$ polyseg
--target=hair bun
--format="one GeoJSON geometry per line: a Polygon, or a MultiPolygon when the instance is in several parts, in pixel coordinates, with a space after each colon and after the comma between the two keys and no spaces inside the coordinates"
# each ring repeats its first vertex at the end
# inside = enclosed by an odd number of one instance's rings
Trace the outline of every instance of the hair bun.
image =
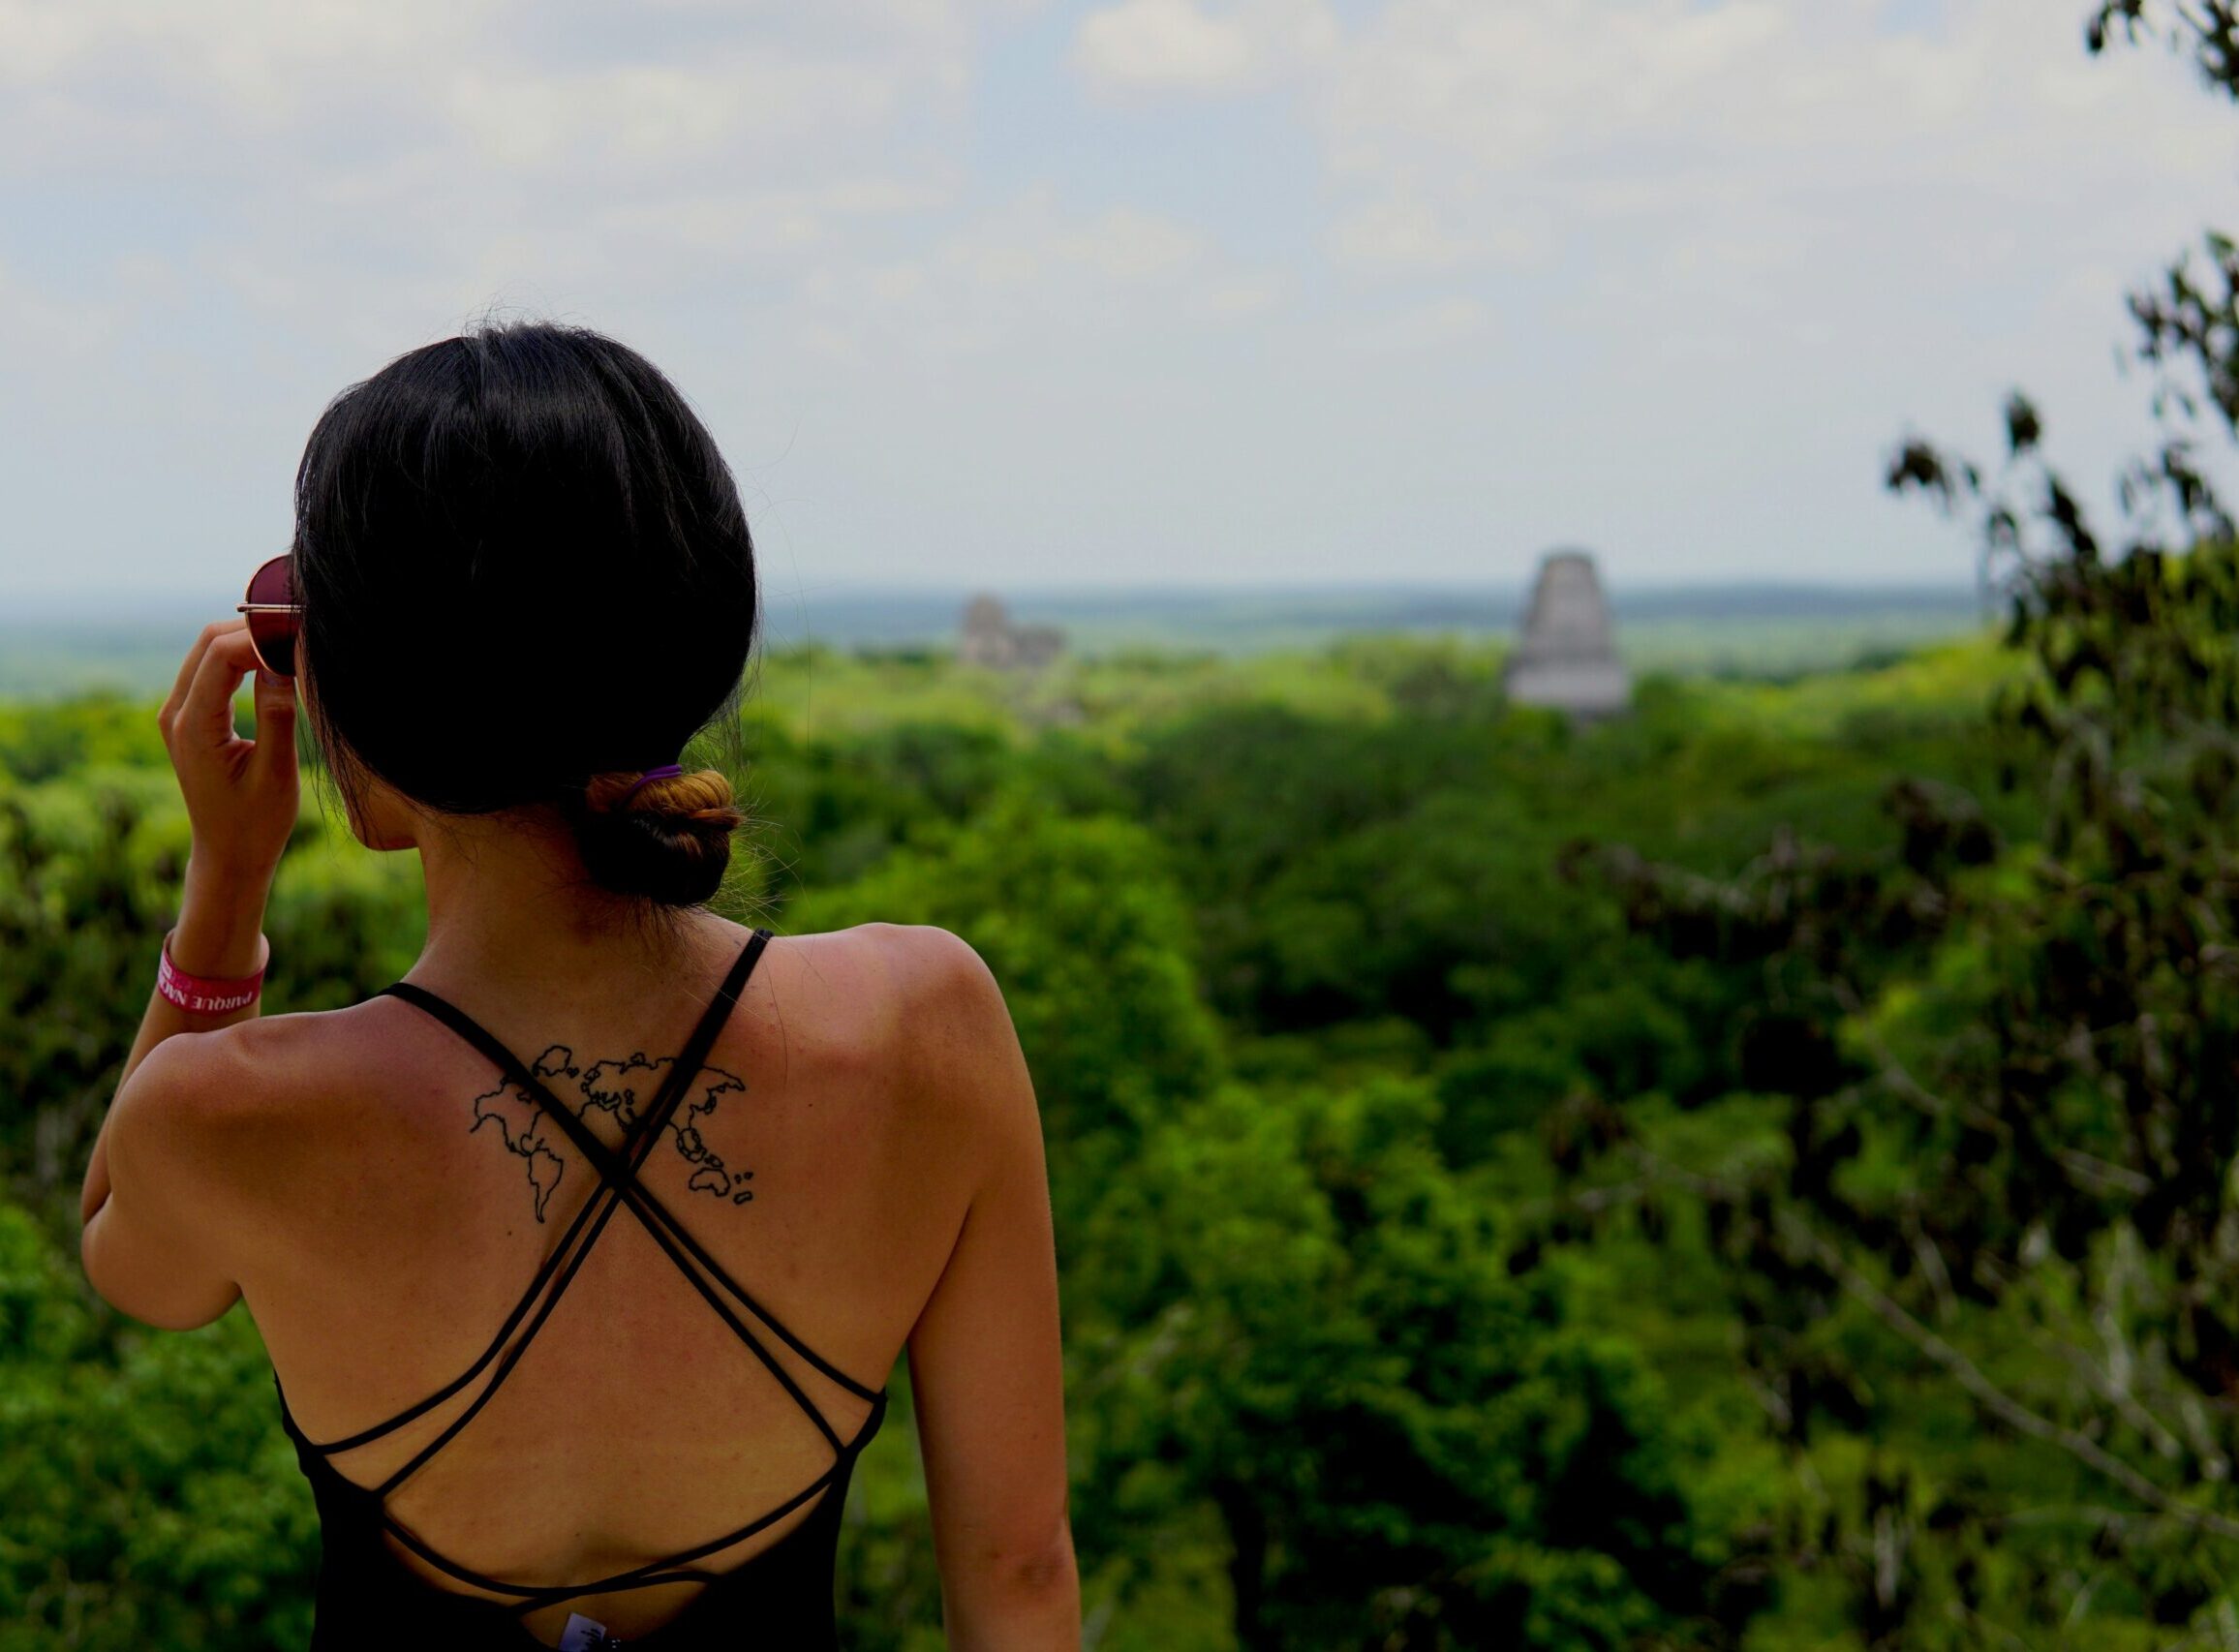
{"type": "Polygon", "coordinates": [[[571,823],[588,872],[596,883],[620,894],[647,897],[666,904],[689,905],[707,901],[720,886],[731,855],[732,838],[748,817],[735,806],[733,788],[721,770],[707,768],[641,782],[642,771],[607,771],[593,776],[585,784],[571,823]]]}

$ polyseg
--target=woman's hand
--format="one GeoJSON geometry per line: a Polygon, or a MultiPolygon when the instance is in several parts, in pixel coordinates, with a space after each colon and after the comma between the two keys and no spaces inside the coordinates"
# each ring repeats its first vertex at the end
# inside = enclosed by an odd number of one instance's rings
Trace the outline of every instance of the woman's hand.
{"type": "Polygon", "coordinates": [[[266,673],[257,663],[244,618],[206,626],[189,651],[158,721],[187,806],[193,833],[188,878],[190,901],[197,894],[231,901],[252,901],[259,909],[298,815],[299,784],[295,746],[296,703],[292,680],[266,673]],[[255,739],[235,734],[232,700],[243,677],[255,671],[255,739]]]}
{"type": "MultiPolygon", "coordinates": [[[[243,618],[208,625],[197,638],[159,715],[159,725],[190,814],[192,841],[179,918],[169,938],[173,966],[194,975],[222,980],[245,979],[264,966],[266,950],[261,929],[271,879],[296,819],[299,796],[295,743],[296,706],[291,679],[271,677],[258,666],[243,618]],[[242,677],[256,671],[256,739],[242,739],[233,731],[232,701],[242,677]]],[[[177,1031],[211,1031],[261,1014],[257,999],[225,1013],[189,1012],[153,993],[117,1085],[121,1096],[148,1052],[177,1031]]],[[[106,1117],[87,1166],[80,1214],[89,1227],[109,1197],[106,1117]]]]}

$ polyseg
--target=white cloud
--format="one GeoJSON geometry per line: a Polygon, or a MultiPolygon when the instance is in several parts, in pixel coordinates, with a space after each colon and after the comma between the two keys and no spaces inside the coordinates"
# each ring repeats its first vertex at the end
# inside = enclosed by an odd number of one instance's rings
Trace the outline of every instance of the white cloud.
{"type": "MultiPolygon", "coordinates": [[[[2151,49],[2092,62],[2076,16],[2042,0],[1948,0],[1933,26],[1892,27],[1885,0],[1386,0],[1309,51],[1281,50],[1264,13],[1174,0],[1129,0],[1089,17],[1075,37],[1075,68],[1089,86],[1190,96],[1278,90],[1318,147],[1323,246],[1343,294],[1326,329],[1359,362],[1409,362],[1409,426],[1422,450],[1452,452],[1439,420],[1499,434],[1471,468],[1510,527],[1547,510],[1548,530],[1647,544],[1675,535],[1765,551],[1793,535],[1769,510],[1776,497],[1833,548],[1886,533],[1926,537],[1879,502],[1876,453],[1910,419],[1964,435],[2015,378],[2041,387],[2078,451],[2112,455],[2136,439],[2135,395],[2107,373],[2124,291],[2206,221],[2231,222],[2230,108],[2199,91],[2186,66],[2151,49]],[[1565,476],[1581,454],[1602,455],[1604,474],[1565,476]]],[[[1457,478],[1430,469],[1428,485],[1451,491],[1457,478]]]]}
{"type": "Polygon", "coordinates": [[[2010,215],[1980,210],[1982,196],[2003,195],[2015,211],[2068,204],[2116,241],[2134,230],[2125,199],[2191,189],[2206,196],[2224,182],[2227,112],[2194,91],[2163,96],[2183,75],[2174,65],[2088,61],[2076,26],[2053,26],[2042,0],[1954,0],[1935,31],[1891,31],[1881,0],[1390,0],[1344,33],[1321,0],[1246,0],[1215,11],[1202,0],[1127,0],[1087,15],[1075,34],[1075,68],[1092,85],[1204,94],[1282,85],[1316,137],[1335,201],[1328,244],[1340,264],[1399,277],[1549,262],[1582,236],[1629,225],[1670,246],[1678,268],[1734,267],[1736,248],[1803,240],[1843,228],[1940,245],[1952,236],[1993,257],[2010,215]]]}
{"type": "Polygon", "coordinates": [[[1209,10],[1197,0],[1121,0],[1084,18],[1075,37],[1075,62],[1094,82],[1110,87],[1226,92],[1263,84],[1320,60],[1337,45],[1338,25],[1324,0],[1238,0],[1224,11],[1209,10]]]}
{"type": "Polygon", "coordinates": [[[951,360],[1007,351],[1057,368],[1064,354],[1204,321],[1229,321],[1262,313],[1281,298],[1280,277],[1241,267],[1208,236],[1169,217],[1121,206],[1085,216],[1067,211],[1046,187],[964,221],[929,248],[887,263],[833,263],[816,268],[804,288],[822,348],[851,360],[916,358],[951,360]]]}
{"type": "Polygon", "coordinates": [[[1333,180],[1355,199],[1333,242],[1340,259],[1392,271],[1531,262],[1599,231],[1629,227],[1656,242],[1675,268],[1734,268],[1732,249],[1750,244],[1782,262],[1777,242],[1850,241],[1861,257],[1893,243],[1991,258],[2017,213],[2070,210],[2117,241],[2132,232],[2126,200],[2190,187],[2207,199],[2223,180],[2226,113],[2199,95],[2156,97],[2147,65],[2086,61],[2075,29],[2047,26],[2043,0],[1979,0],[1950,8],[1948,26],[1932,36],[1886,33],[1876,0],[1731,0],[1708,9],[1689,0],[1393,0],[1316,74],[1298,77],[1333,180]],[[2003,197],[2007,211],[1982,211],[1986,196],[2003,197]]]}
{"type": "Polygon", "coordinates": [[[1877,453],[1907,420],[1964,434],[2013,378],[2042,388],[2058,440],[2108,454],[2137,395],[2106,372],[2122,291],[2204,222],[2239,222],[2227,172],[2234,117],[2158,51],[2089,61],[2068,0],[1944,0],[1936,26],[1891,32],[1870,0],[1090,0],[1053,85],[1041,27],[987,48],[1034,0],[535,0],[0,1],[0,491],[12,504],[0,543],[71,544],[54,576],[178,579],[270,538],[308,420],[338,385],[492,306],[590,321],[670,364],[782,519],[804,567],[993,578],[1084,566],[1084,577],[1359,574],[1364,544],[1389,572],[1519,572],[1542,541],[1580,537],[1672,567],[1795,571],[1800,522],[1833,571],[1883,569],[1892,535],[1934,568],[1949,537],[1879,500],[1877,453]]]}
{"type": "Polygon", "coordinates": [[[566,26],[573,7],[518,0],[385,0],[380,5],[291,0],[217,0],[192,8],[116,0],[0,0],[0,82],[15,89],[0,107],[0,171],[26,165],[35,145],[44,165],[90,170],[191,168],[237,180],[253,159],[279,173],[353,171],[404,153],[513,168],[567,168],[650,182],[656,168],[751,157],[755,146],[798,144],[787,160],[813,166],[821,144],[843,153],[878,139],[912,107],[953,110],[967,79],[980,2],[966,0],[831,0],[816,9],[661,7],[632,9],[633,28],[609,51],[569,46],[566,26]],[[661,18],[696,18],[687,30],[661,18]]]}
{"type": "Polygon", "coordinates": [[[519,0],[218,0],[193,9],[110,0],[0,2],[0,183],[77,191],[89,215],[145,197],[182,223],[181,265],[273,324],[325,337],[359,355],[390,352],[461,323],[495,294],[634,289],[648,297],[802,271],[808,259],[953,201],[962,181],[947,144],[897,144],[904,128],[934,138],[958,131],[982,15],[1017,11],[1020,0],[835,0],[813,9],[680,4],[635,9],[607,47],[595,44],[589,8],[519,0]]]}

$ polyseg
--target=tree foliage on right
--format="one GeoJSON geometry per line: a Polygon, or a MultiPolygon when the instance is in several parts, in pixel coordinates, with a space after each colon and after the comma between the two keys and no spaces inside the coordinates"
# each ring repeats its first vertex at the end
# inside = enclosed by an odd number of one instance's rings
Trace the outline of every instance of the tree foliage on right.
{"type": "MultiPolygon", "coordinates": [[[[1871,1647],[2020,1645],[2053,1624],[2072,1645],[2239,1644],[2230,1579],[2239,1565],[2239,548],[2201,452],[2239,440],[2239,245],[2214,231],[2128,301],[2160,435],[2118,472],[2116,524],[2102,531],[2042,451],[2043,416],[2017,391],[2005,409],[2006,451],[1992,466],[1910,439],[1891,455],[1886,481],[1970,523],[2019,664],[1993,706],[2007,794],[2034,801],[2042,826],[2020,841],[1992,827],[1990,800],[1946,784],[1900,781],[1886,793],[1887,839],[1873,851],[1835,851],[1785,834],[1738,878],[1702,878],[1626,849],[1580,845],[1572,870],[1620,892],[1632,926],[1674,954],[1754,971],[1761,991],[1735,1036],[1736,1108],[1769,1106],[1758,1134],[1718,1133],[1712,1152],[1675,1150],[1673,1134],[1585,1097],[1556,1132],[1574,1176],[1567,1208],[1594,1230],[1677,1199],[1699,1212],[1741,1334],[1742,1361],[1801,1487],[1770,1544],[1791,1592],[1821,1592],[1828,1612],[1871,1647]]],[[[2220,0],[2106,0],[2086,23],[2090,50],[2162,45],[2191,56],[2211,95],[2239,102],[2239,8],[2220,0]]]]}

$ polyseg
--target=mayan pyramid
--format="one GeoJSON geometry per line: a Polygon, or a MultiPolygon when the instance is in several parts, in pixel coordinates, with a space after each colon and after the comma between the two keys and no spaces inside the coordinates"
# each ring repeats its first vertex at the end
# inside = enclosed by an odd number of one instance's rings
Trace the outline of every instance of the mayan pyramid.
{"type": "Polygon", "coordinates": [[[1058,628],[1047,626],[1013,626],[1001,601],[991,594],[980,594],[968,602],[964,612],[956,657],[961,663],[1005,669],[1030,669],[1047,664],[1062,650],[1063,634],[1058,628]]]}
{"type": "Polygon", "coordinates": [[[1624,711],[1630,702],[1630,678],[1615,650],[1610,618],[1591,555],[1581,550],[1556,550],[1543,559],[1521,638],[1507,663],[1505,683],[1508,695],[1518,702],[1557,708],[1580,718],[1607,717],[1624,711]]]}

